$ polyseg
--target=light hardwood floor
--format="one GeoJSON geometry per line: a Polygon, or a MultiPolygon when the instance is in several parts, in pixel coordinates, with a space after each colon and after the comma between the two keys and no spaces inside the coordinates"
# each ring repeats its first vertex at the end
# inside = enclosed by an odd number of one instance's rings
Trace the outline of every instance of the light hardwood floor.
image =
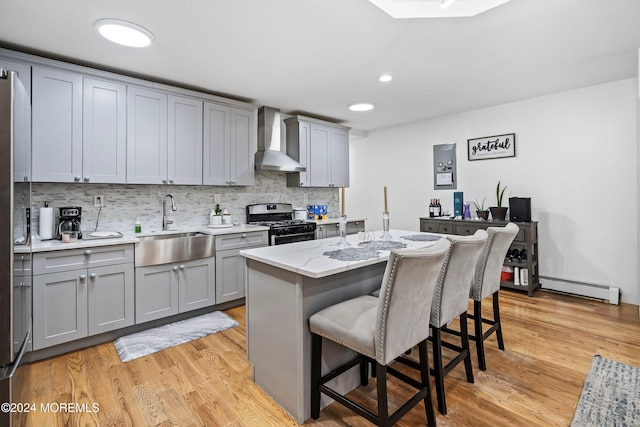
{"type": "MultiPolygon", "coordinates": [[[[28,365],[27,371],[32,388],[31,403],[74,403],[99,404],[98,412],[28,413],[20,424],[27,426],[296,426],[294,420],[251,381],[251,369],[245,354],[245,308],[237,307],[226,312],[240,322],[241,326],[126,363],[121,362],[111,342],[28,365]]],[[[596,354],[640,367],[640,325],[637,306],[628,305],[615,306],[600,302],[538,290],[533,298],[517,292],[501,291],[501,312],[506,350],[499,352],[494,336],[487,341],[487,372],[478,371],[474,343],[472,347],[475,384],[466,383],[462,364],[455,368],[445,379],[448,415],[437,415],[438,426],[566,426],[570,424],[592,357],[596,354]]],[[[318,421],[307,420],[305,426],[367,426],[371,424],[334,403],[323,410],[318,421]]],[[[407,427],[425,424],[424,406],[419,404],[396,425],[407,427]]],[[[368,386],[352,392],[351,396],[375,408],[375,379],[368,386]]],[[[391,407],[412,391],[390,379],[391,407]]]]}

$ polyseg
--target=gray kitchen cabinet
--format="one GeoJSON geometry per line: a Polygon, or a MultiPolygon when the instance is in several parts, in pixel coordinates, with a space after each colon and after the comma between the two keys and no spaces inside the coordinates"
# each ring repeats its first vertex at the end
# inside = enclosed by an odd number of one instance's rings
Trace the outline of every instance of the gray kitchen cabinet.
{"type": "Polygon", "coordinates": [[[180,97],[146,89],[128,86],[127,91],[127,183],[148,184],[202,184],[202,101],[184,97],[180,97]]]}
{"type": "Polygon", "coordinates": [[[80,182],[82,178],[82,97],[83,82],[82,75],[73,72],[38,66],[34,66],[32,70],[32,177],[33,181],[54,182],[80,182]]]}
{"type": "Polygon", "coordinates": [[[171,95],[168,98],[168,173],[167,178],[170,183],[189,185],[201,185],[203,177],[202,170],[203,134],[203,101],[171,95]]]}
{"type": "Polygon", "coordinates": [[[294,116],[285,120],[287,127],[287,153],[307,168],[306,172],[292,173],[288,174],[288,186],[333,187],[349,186],[349,128],[344,126],[300,116],[294,116]]]}
{"type": "Polygon", "coordinates": [[[84,77],[83,82],[83,116],[82,161],[82,178],[84,182],[99,183],[126,183],[126,143],[126,85],[84,77]]]}
{"type": "Polygon", "coordinates": [[[117,245],[119,246],[34,253],[33,265],[33,349],[37,350],[59,344],[132,325],[134,324],[134,284],[133,251],[132,245],[117,245]]]}
{"type": "Polygon", "coordinates": [[[224,185],[247,186],[254,184],[254,156],[256,149],[256,125],[255,112],[231,107],[209,102],[204,102],[204,110],[203,185],[224,185]]]}
{"type": "Polygon", "coordinates": [[[31,83],[31,65],[16,61],[10,60],[0,57],[0,68],[16,72],[27,93],[28,104],[21,109],[22,118],[27,123],[23,128],[27,130],[25,135],[15,135],[14,140],[14,182],[28,182],[31,178],[31,107],[30,103],[31,83]]]}
{"type": "Polygon", "coordinates": [[[168,155],[167,140],[168,118],[168,98],[166,94],[136,87],[127,87],[127,183],[146,184],[159,184],[168,182],[168,155]]]}
{"type": "Polygon", "coordinates": [[[81,74],[44,67],[33,67],[33,180],[48,182],[72,182],[125,183],[126,175],[126,86],[98,79],[83,78],[81,74]]]}
{"type": "Polygon", "coordinates": [[[242,298],[246,295],[244,287],[245,277],[244,259],[238,253],[244,249],[267,246],[268,244],[268,233],[265,231],[216,236],[216,303],[221,303],[242,298]]]}
{"type": "Polygon", "coordinates": [[[198,260],[152,266],[140,267],[135,269],[136,283],[135,297],[136,305],[136,324],[141,323],[216,304],[215,295],[215,258],[211,257],[198,260]]]}
{"type": "MultiPolygon", "coordinates": [[[[340,235],[339,222],[330,222],[323,224],[318,224],[316,228],[316,239],[320,239],[333,237],[337,237],[340,235]]],[[[347,221],[347,234],[356,234],[361,231],[364,231],[366,223],[365,220],[356,220],[352,221],[347,221]]]]}

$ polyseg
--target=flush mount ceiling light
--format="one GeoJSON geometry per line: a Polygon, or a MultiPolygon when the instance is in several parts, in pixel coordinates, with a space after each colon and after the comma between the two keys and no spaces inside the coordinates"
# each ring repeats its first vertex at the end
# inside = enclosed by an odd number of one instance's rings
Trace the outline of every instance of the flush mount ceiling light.
{"type": "Polygon", "coordinates": [[[394,18],[398,19],[407,18],[436,18],[467,17],[474,16],[510,1],[511,0],[455,0],[436,0],[368,0],[394,18]]]}
{"type": "Polygon", "coordinates": [[[349,108],[352,111],[357,111],[359,112],[372,110],[374,107],[374,105],[370,103],[363,102],[361,103],[355,103],[350,105],[349,108]]]}
{"type": "Polygon", "coordinates": [[[379,79],[380,82],[388,82],[392,80],[393,80],[393,76],[392,76],[389,74],[384,74],[380,76],[379,79]]]}
{"type": "Polygon", "coordinates": [[[153,33],[138,25],[126,21],[115,19],[102,19],[95,22],[95,27],[99,34],[108,40],[118,44],[130,47],[145,47],[151,44],[154,39],[153,33]]]}

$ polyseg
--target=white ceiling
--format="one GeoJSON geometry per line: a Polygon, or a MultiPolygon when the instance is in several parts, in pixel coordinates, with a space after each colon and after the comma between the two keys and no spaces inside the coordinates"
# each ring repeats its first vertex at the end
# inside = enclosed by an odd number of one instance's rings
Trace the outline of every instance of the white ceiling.
{"type": "Polygon", "coordinates": [[[343,123],[360,132],[636,76],[638,71],[637,51],[640,46],[640,0],[513,0],[472,18],[394,19],[367,0],[120,0],[98,1],[76,0],[4,0],[0,14],[0,45],[50,53],[55,56],[193,87],[255,103],[280,108],[283,113],[302,113],[343,123]],[[152,31],[156,38],[153,46],[143,49],[122,48],[98,37],[92,23],[101,18],[118,18],[134,22],[152,31]],[[346,106],[357,101],[373,102],[377,107],[371,112],[350,112],[346,106]],[[396,79],[384,85],[377,80],[382,73],[391,73],[396,79]]]}

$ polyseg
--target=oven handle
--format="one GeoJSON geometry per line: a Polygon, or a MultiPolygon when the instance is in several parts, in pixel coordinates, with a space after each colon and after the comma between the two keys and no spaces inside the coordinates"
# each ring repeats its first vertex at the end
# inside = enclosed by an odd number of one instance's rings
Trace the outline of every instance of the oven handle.
{"type": "Polygon", "coordinates": [[[307,240],[315,240],[315,232],[302,232],[304,233],[289,234],[277,236],[275,235],[271,236],[272,240],[271,241],[272,245],[275,245],[275,240],[278,238],[296,238],[302,236],[312,236],[312,238],[307,240]]]}

